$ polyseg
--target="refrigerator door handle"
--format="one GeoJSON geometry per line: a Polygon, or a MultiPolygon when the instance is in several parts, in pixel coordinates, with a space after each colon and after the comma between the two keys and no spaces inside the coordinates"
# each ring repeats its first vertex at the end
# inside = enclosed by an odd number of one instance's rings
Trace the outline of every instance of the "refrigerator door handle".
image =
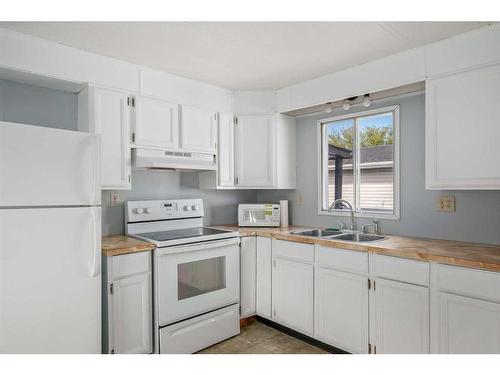
{"type": "Polygon", "coordinates": [[[92,207],[90,213],[91,211],[92,231],[93,240],[92,257],[92,262],[90,270],[90,277],[95,277],[100,274],[101,263],[100,254],[101,239],[100,230],[100,219],[99,221],[100,213],[100,208],[92,207]]]}
{"type": "Polygon", "coordinates": [[[101,172],[101,158],[100,160],[101,150],[100,135],[98,135],[93,137],[95,145],[95,151],[92,157],[93,161],[92,166],[92,178],[91,182],[92,196],[91,200],[92,204],[99,204],[101,203],[96,201],[96,196],[98,189],[100,192],[101,184],[100,178],[101,172]]]}

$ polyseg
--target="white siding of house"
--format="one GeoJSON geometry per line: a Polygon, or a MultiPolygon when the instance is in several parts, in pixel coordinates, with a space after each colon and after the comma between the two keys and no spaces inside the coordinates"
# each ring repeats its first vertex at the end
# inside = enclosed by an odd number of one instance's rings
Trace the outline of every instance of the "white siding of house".
{"type": "MultiPolygon", "coordinates": [[[[362,209],[393,210],[393,177],[392,168],[385,168],[383,169],[362,169],[361,176],[360,197],[360,201],[362,209]]],[[[342,198],[353,203],[353,176],[351,170],[344,170],[342,192],[342,198]]],[[[334,201],[335,191],[335,183],[334,170],[329,170],[329,185],[328,189],[329,205],[334,201]]]]}

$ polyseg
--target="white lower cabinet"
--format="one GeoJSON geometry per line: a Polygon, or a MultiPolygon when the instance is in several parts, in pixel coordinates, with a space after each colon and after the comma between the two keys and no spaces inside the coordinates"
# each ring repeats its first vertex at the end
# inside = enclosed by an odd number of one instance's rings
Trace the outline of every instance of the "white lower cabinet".
{"type": "Polygon", "coordinates": [[[241,308],[240,317],[246,317],[255,315],[256,311],[256,238],[255,236],[241,237],[240,258],[240,310],[241,308]]]}
{"type": "Polygon", "coordinates": [[[450,354],[500,354],[500,304],[446,293],[440,292],[438,297],[439,303],[439,338],[440,352],[450,354]]]}
{"type": "Polygon", "coordinates": [[[311,336],[313,335],[313,313],[314,295],[313,291],[314,281],[314,267],[312,263],[305,260],[310,253],[313,258],[314,254],[313,245],[301,244],[287,241],[273,240],[272,298],[272,308],[273,312],[272,316],[275,321],[304,334],[311,336]],[[295,258],[292,256],[301,254],[295,258]]]}
{"type": "Polygon", "coordinates": [[[151,279],[149,274],[139,274],[113,282],[113,291],[112,296],[113,312],[112,316],[113,322],[114,353],[151,353],[151,279]]]}
{"type": "Polygon", "coordinates": [[[352,353],[368,353],[368,277],[325,268],[317,267],[315,271],[315,296],[314,337],[318,340],[352,353]]]}
{"type": "Polygon", "coordinates": [[[427,287],[395,281],[376,278],[373,283],[373,313],[371,323],[374,334],[374,343],[373,352],[383,354],[399,354],[403,353],[414,354],[422,354],[429,353],[429,292],[427,287]]]}
{"type": "Polygon", "coordinates": [[[152,291],[151,262],[150,251],[104,258],[103,266],[103,352],[113,354],[125,354],[152,353],[152,291]]]}
{"type": "Polygon", "coordinates": [[[271,238],[263,237],[257,237],[256,242],[256,258],[257,262],[256,269],[256,311],[257,315],[271,319],[272,301],[272,242],[271,238]]]}
{"type": "Polygon", "coordinates": [[[500,354],[500,273],[445,265],[437,265],[435,282],[433,286],[434,292],[434,327],[437,331],[436,339],[437,343],[433,352],[448,354],[500,354]]]}

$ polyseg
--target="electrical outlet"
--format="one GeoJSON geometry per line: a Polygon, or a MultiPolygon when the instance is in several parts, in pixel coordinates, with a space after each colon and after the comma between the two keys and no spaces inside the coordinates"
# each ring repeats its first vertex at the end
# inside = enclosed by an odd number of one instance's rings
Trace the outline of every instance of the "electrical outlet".
{"type": "Polygon", "coordinates": [[[304,198],[301,194],[300,196],[298,196],[297,200],[297,204],[299,205],[303,205],[304,203],[304,198]]]}
{"type": "Polygon", "coordinates": [[[438,211],[443,212],[455,212],[455,197],[453,196],[440,196],[438,200],[438,211]]]}
{"type": "Polygon", "coordinates": [[[112,207],[120,205],[120,194],[117,192],[112,192],[110,195],[110,207],[112,207]]]}

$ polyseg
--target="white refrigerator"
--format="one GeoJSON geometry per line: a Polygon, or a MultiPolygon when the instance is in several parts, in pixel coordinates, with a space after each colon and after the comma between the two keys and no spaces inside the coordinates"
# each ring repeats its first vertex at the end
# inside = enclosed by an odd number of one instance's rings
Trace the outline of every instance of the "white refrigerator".
{"type": "Polygon", "coordinates": [[[100,160],[99,137],[85,133],[4,122],[0,122],[0,353],[101,353],[101,286],[100,259],[101,255],[100,160]]]}

